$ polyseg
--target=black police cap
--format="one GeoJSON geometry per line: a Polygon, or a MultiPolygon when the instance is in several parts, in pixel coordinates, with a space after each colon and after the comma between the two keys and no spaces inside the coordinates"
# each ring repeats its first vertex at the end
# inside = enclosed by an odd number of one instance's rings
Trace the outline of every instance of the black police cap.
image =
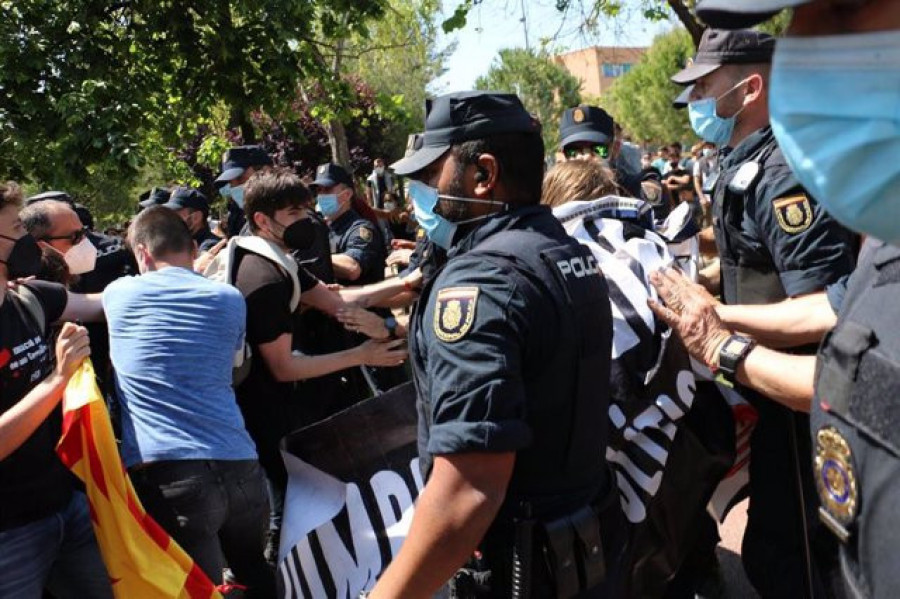
{"type": "Polygon", "coordinates": [[[143,209],[155,205],[160,205],[164,204],[168,201],[172,191],[166,187],[153,187],[153,188],[142,193],[139,197],[139,206],[143,209]]]}
{"type": "Polygon", "coordinates": [[[602,108],[591,106],[583,105],[564,111],[560,124],[560,146],[564,148],[570,144],[578,142],[587,142],[599,144],[609,144],[614,139],[615,131],[614,119],[602,108]]]}
{"type": "Polygon", "coordinates": [[[483,139],[497,134],[510,133],[529,133],[540,134],[540,123],[525,109],[516,94],[476,91],[450,93],[426,101],[425,131],[422,138],[422,146],[412,154],[392,164],[393,170],[400,175],[407,175],[420,171],[441,157],[454,144],[470,140],[483,139]]]}
{"type": "Polygon", "coordinates": [[[316,170],[316,179],[311,183],[310,187],[331,187],[337,184],[344,184],[351,187],[353,186],[353,181],[351,176],[342,166],[332,163],[326,163],[318,166],[316,170]]]}
{"type": "Polygon", "coordinates": [[[241,176],[248,167],[265,166],[271,166],[273,163],[271,158],[261,146],[257,145],[248,145],[231,148],[225,153],[222,163],[222,173],[216,178],[215,183],[221,186],[228,182],[241,176]]]}
{"type": "Polygon", "coordinates": [[[694,86],[690,85],[683,90],[673,101],[672,104],[673,108],[678,109],[682,109],[688,106],[689,102],[689,97],[692,90],[694,86]]]}
{"type": "Polygon", "coordinates": [[[736,29],[750,27],[769,19],[782,9],[799,6],[808,3],[812,0],[700,0],[695,8],[696,13],[701,20],[713,27],[724,29],[736,29]]]}
{"type": "Polygon", "coordinates": [[[208,211],[209,207],[209,203],[205,195],[198,190],[187,187],[178,187],[173,190],[167,202],[163,206],[170,209],[175,210],[186,208],[203,211],[208,211]]]}
{"type": "Polygon", "coordinates": [[[754,64],[771,62],[776,40],[770,35],[761,32],[745,29],[730,31],[719,29],[707,29],[703,34],[696,56],[691,64],[670,78],[673,82],[684,85],[690,84],[728,64],[754,64]]]}

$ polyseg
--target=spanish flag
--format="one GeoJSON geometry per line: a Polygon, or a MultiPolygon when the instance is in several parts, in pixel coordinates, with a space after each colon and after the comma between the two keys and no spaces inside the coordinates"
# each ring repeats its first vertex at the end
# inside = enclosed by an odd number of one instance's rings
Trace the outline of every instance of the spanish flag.
{"type": "Polygon", "coordinates": [[[97,387],[91,362],[87,359],[68,383],[63,400],[63,429],[57,452],[64,464],[85,483],[95,534],[117,598],[202,598],[221,597],[215,586],[205,574],[177,544],[143,509],[128,477],[118,452],[106,406],[97,387]]]}

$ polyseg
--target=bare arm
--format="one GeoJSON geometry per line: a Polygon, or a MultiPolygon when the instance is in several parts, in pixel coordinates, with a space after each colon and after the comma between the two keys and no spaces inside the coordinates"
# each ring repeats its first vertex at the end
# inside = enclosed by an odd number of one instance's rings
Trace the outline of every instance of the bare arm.
{"type": "Polygon", "coordinates": [[[418,289],[421,285],[422,279],[421,269],[416,269],[406,277],[396,277],[362,287],[341,289],[339,293],[346,303],[355,303],[364,307],[376,306],[381,307],[401,307],[409,304],[415,297],[414,289],[418,289]]]}
{"type": "Polygon", "coordinates": [[[332,261],[335,277],[339,279],[354,281],[358,279],[362,274],[362,270],[358,261],[345,254],[333,254],[332,261]]]}
{"type": "Polygon", "coordinates": [[[90,356],[90,345],[86,329],[67,322],[61,330],[56,347],[57,366],[49,376],[38,384],[18,402],[0,416],[0,460],[4,459],[21,446],[45,420],[62,398],[66,386],[73,373],[86,357],[90,356]]]}
{"type": "Polygon", "coordinates": [[[259,345],[259,353],[275,379],[280,382],[290,382],[314,378],[344,369],[362,365],[385,366],[396,366],[402,364],[406,357],[406,352],[400,348],[402,344],[401,340],[384,343],[380,343],[370,340],[354,348],[328,354],[310,356],[292,353],[291,345],[292,335],[286,333],[271,342],[259,345]]]}
{"type": "Polygon", "coordinates": [[[66,306],[59,320],[60,322],[71,321],[94,322],[104,322],[105,316],[102,305],[102,294],[98,293],[92,294],[79,294],[68,292],[66,306]]]}
{"type": "Polygon", "coordinates": [[[804,296],[788,299],[778,303],[766,305],[719,305],[716,309],[722,320],[729,328],[747,333],[765,345],[772,347],[786,347],[817,343],[836,324],[837,318],[824,291],[804,296]]]}
{"type": "Polygon", "coordinates": [[[502,453],[473,453],[436,456],[433,473],[418,499],[409,534],[398,555],[385,572],[371,594],[370,598],[430,598],[445,583],[473,552],[496,516],[504,499],[515,461],[515,452],[502,453]]]}
{"type": "Polygon", "coordinates": [[[756,345],[739,365],[736,377],[740,383],[755,390],[795,411],[809,412],[814,391],[815,368],[816,356],[797,355],[780,352],[756,345]]]}

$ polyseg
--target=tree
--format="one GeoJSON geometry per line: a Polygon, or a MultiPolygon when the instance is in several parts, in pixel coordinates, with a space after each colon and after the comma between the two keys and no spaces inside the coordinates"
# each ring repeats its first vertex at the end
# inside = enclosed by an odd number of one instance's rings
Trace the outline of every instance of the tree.
{"type": "Polygon", "coordinates": [[[672,107],[672,101],[684,89],[669,80],[672,75],[682,69],[695,52],[690,35],[684,29],[677,29],[656,37],[642,60],[626,74],[618,79],[609,92],[601,101],[622,127],[637,140],[644,142],[667,142],[697,138],[690,127],[686,110],[677,110],[672,107]]]}
{"type": "Polygon", "coordinates": [[[547,52],[521,49],[507,49],[499,51],[499,59],[492,64],[487,74],[477,79],[475,83],[475,89],[504,91],[517,94],[528,111],[537,116],[543,127],[542,135],[546,149],[555,148],[559,142],[559,122],[564,110],[580,103],[580,82],[563,67],[553,62],[547,52]]]}

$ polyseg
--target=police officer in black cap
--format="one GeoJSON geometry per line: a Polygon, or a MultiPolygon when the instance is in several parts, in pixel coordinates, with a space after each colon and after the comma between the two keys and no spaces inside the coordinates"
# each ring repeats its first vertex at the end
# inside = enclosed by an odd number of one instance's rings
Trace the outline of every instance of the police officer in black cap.
{"type": "Polygon", "coordinates": [[[344,285],[364,285],[384,280],[386,249],[381,230],[375,219],[366,218],[359,213],[360,204],[357,200],[352,178],[342,166],[331,163],[317,166],[316,178],[310,186],[317,199],[316,208],[329,224],[333,251],[332,262],[337,282],[344,285]]]}
{"type": "Polygon", "coordinates": [[[140,194],[138,204],[138,212],[148,207],[156,205],[162,205],[168,202],[172,190],[167,187],[154,187],[140,194]]]}
{"type": "Polygon", "coordinates": [[[431,597],[449,578],[457,597],[546,597],[609,596],[615,568],[605,568],[623,545],[611,536],[621,512],[605,460],[608,384],[612,333],[608,291],[589,250],[572,240],[540,200],[544,153],[539,126],[513,94],[463,91],[428,100],[423,148],[394,165],[396,173],[411,177],[408,192],[420,223],[433,243],[448,250],[448,262],[424,288],[412,319],[409,338],[419,409],[419,453],[425,482],[407,539],[372,593],[372,597],[431,597]]]}
{"type": "MultiPolygon", "coordinates": [[[[856,597],[900,597],[900,449],[900,301],[900,169],[895,158],[900,150],[900,69],[900,14],[895,0],[701,0],[696,7],[701,18],[720,27],[752,26],[786,7],[795,8],[785,38],[777,42],[772,70],[773,90],[769,101],[773,128],[791,168],[825,209],[850,228],[870,236],[841,305],[837,323],[819,348],[811,420],[812,460],[819,503],[816,515],[832,532],[839,548],[840,580],[834,594],[856,597]]],[[[747,355],[764,352],[754,347],[747,355]]]]}
{"type": "Polygon", "coordinates": [[[188,187],[177,187],[172,191],[168,200],[163,206],[176,212],[187,225],[199,252],[204,252],[209,250],[222,239],[212,233],[208,225],[209,203],[205,195],[198,190],[188,187]]]}
{"type": "Polygon", "coordinates": [[[227,236],[234,236],[242,233],[245,229],[246,219],[244,213],[244,188],[247,181],[254,173],[271,167],[273,163],[271,158],[261,145],[246,145],[231,148],[223,154],[221,173],[214,181],[214,185],[218,188],[221,195],[228,199],[227,209],[229,214],[226,223],[227,236]]]}
{"type": "MultiPolygon", "coordinates": [[[[828,215],[805,190],[790,169],[769,125],[768,98],[770,64],[775,42],[771,36],[751,30],[728,31],[709,29],[704,33],[695,62],[671,78],[676,83],[693,86],[689,96],[689,117],[696,134],[720,148],[721,169],[713,190],[713,227],[721,264],[721,295],[726,304],[764,304],[817,292],[853,270],[855,247],[853,235],[828,215]]],[[[822,577],[808,567],[813,554],[828,552],[829,542],[813,516],[815,487],[809,462],[808,416],[744,388],[743,392],[757,409],[759,418],[751,438],[750,503],[742,553],[745,569],[755,588],[765,597],[799,597],[822,592],[822,577]]],[[[737,345],[725,344],[723,350],[734,349],[737,345]]]]}

